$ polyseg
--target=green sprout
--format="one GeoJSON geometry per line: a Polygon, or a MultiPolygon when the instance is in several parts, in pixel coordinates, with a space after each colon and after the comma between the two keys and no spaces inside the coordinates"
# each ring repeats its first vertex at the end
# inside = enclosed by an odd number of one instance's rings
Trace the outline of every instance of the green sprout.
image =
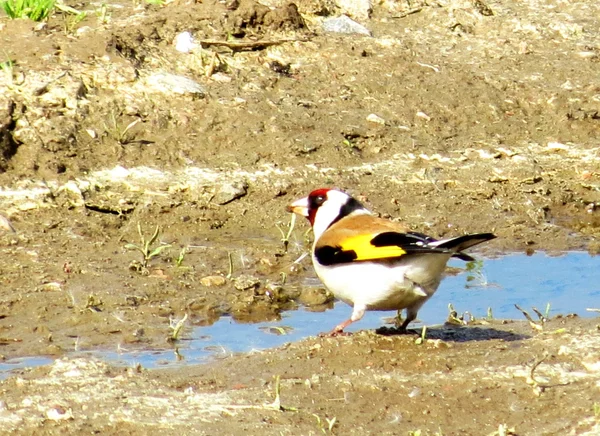
{"type": "Polygon", "coordinates": [[[125,249],[139,251],[142,255],[142,260],[140,264],[142,269],[146,269],[153,258],[159,256],[162,251],[171,247],[171,244],[153,246],[157,239],[160,233],[160,228],[158,225],[150,239],[146,239],[142,231],[140,222],[137,226],[141,244],[139,245],[131,243],[125,245],[125,249]]]}
{"type": "Polygon", "coordinates": [[[230,280],[232,279],[234,271],[234,268],[232,254],[231,252],[228,252],[228,273],[226,276],[227,279],[230,280]]]}
{"type": "Polygon", "coordinates": [[[415,340],[415,344],[418,345],[425,343],[426,337],[427,327],[425,326],[423,326],[421,334],[421,336],[415,340]]]}
{"type": "Polygon", "coordinates": [[[65,15],[64,28],[65,34],[68,35],[75,34],[78,26],[87,16],[87,12],[80,12],[76,14],[69,14],[65,15]]]}
{"type": "Polygon", "coordinates": [[[284,252],[288,252],[287,251],[289,243],[289,240],[294,229],[296,221],[296,214],[291,214],[291,218],[288,227],[287,231],[285,231],[276,224],[277,229],[280,231],[282,237],[281,240],[284,246],[284,252]]]}
{"type": "Polygon", "coordinates": [[[185,255],[188,251],[188,247],[186,246],[184,246],[181,250],[176,260],[176,265],[177,267],[181,267],[183,263],[185,256],[185,255]]]}
{"type": "Polygon", "coordinates": [[[123,146],[133,142],[135,138],[135,133],[130,133],[130,130],[142,120],[137,119],[128,124],[125,128],[121,128],[121,127],[117,119],[117,116],[114,111],[110,113],[110,123],[104,123],[105,130],[107,134],[119,144],[123,146]]]}
{"type": "Polygon", "coordinates": [[[41,21],[47,18],[54,9],[55,7],[55,0],[0,0],[0,7],[5,11],[9,18],[13,19],[28,18],[34,21],[41,21]]]}
{"type": "Polygon", "coordinates": [[[175,320],[174,318],[170,318],[169,322],[169,326],[172,331],[170,337],[166,340],[169,342],[177,342],[180,338],[182,332],[186,322],[188,318],[188,314],[186,313],[183,318],[179,320],[175,320]]]}
{"type": "Polygon", "coordinates": [[[337,421],[337,420],[336,416],[331,419],[325,417],[325,420],[327,424],[327,430],[325,429],[325,425],[322,421],[319,415],[315,414],[311,414],[317,419],[317,424],[320,428],[322,432],[322,433],[326,434],[327,432],[331,433],[337,421]]]}

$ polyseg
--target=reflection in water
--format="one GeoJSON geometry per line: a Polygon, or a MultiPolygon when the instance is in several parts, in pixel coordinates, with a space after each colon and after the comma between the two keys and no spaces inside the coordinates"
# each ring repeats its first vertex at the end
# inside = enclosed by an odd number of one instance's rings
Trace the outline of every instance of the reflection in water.
{"type": "MultiPolygon", "coordinates": [[[[446,277],[435,295],[419,312],[420,322],[411,323],[412,327],[443,323],[447,317],[450,302],[459,313],[467,311],[477,318],[486,317],[490,307],[495,318],[523,319],[523,315],[514,307],[515,303],[529,311],[533,305],[544,313],[549,302],[551,315],[575,313],[581,316],[598,316],[593,312],[588,312],[585,308],[600,308],[600,257],[592,257],[585,253],[571,253],[558,257],[551,257],[539,253],[532,256],[520,254],[485,260],[483,267],[455,276],[446,277]]],[[[249,352],[274,347],[327,331],[347,318],[351,312],[350,306],[338,302],[333,309],[325,312],[313,312],[303,309],[284,313],[280,321],[251,324],[238,324],[229,317],[223,317],[214,325],[194,328],[188,340],[181,341],[178,350],[150,350],[135,352],[92,352],[88,354],[119,364],[130,365],[140,364],[146,368],[202,363],[210,359],[223,357],[235,352],[249,352]]],[[[350,326],[349,331],[372,329],[382,326],[386,319],[394,316],[394,312],[368,312],[362,320],[350,326]]],[[[0,378],[12,369],[50,363],[52,359],[36,357],[7,361],[0,365],[0,378]]],[[[457,262],[456,266],[463,267],[464,263],[457,262]]]]}

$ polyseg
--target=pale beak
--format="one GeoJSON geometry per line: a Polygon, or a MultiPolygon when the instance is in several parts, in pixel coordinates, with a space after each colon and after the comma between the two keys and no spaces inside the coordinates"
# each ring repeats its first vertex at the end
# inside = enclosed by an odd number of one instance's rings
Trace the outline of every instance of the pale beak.
{"type": "Polygon", "coordinates": [[[307,217],[309,216],[308,197],[305,197],[294,202],[286,208],[288,212],[291,212],[302,216],[307,217]]]}

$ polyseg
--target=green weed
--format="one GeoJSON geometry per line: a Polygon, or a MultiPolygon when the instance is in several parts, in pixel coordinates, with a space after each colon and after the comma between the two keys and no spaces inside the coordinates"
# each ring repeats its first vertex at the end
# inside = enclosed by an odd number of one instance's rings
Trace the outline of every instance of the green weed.
{"type": "Polygon", "coordinates": [[[278,224],[276,224],[276,228],[278,229],[282,236],[281,240],[283,244],[284,248],[284,252],[287,252],[288,247],[290,238],[294,229],[296,221],[296,214],[291,214],[291,217],[290,222],[288,226],[288,228],[285,232],[278,224]]]}
{"type": "Polygon", "coordinates": [[[78,26],[87,16],[87,12],[81,12],[77,14],[69,14],[65,15],[64,20],[64,28],[65,34],[70,35],[75,34],[77,30],[78,26]]]}
{"type": "Polygon", "coordinates": [[[11,19],[28,18],[34,21],[41,21],[47,18],[54,9],[55,7],[55,0],[0,0],[0,6],[11,19]]]}
{"type": "Polygon", "coordinates": [[[137,224],[138,231],[140,238],[140,245],[130,243],[125,245],[125,249],[139,251],[142,255],[142,260],[140,263],[141,269],[146,270],[150,261],[155,257],[159,256],[162,251],[171,247],[170,244],[154,246],[154,244],[157,240],[160,233],[160,228],[158,225],[149,240],[143,234],[140,223],[137,224]]]}
{"type": "Polygon", "coordinates": [[[167,340],[169,342],[177,342],[180,338],[182,332],[186,322],[188,318],[187,312],[182,319],[178,320],[171,317],[169,321],[169,327],[172,331],[170,335],[167,340]]]}

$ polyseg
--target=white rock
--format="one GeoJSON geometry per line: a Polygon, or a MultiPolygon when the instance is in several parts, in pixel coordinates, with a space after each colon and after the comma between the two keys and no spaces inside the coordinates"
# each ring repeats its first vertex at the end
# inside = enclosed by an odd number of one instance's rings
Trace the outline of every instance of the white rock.
{"type": "Polygon", "coordinates": [[[432,118],[425,113],[421,111],[418,111],[416,114],[417,117],[424,119],[427,121],[430,121],[431,119],[432,118]]]}
{"type": "Polygon", "coordinates": [[[366,120],[370,122],[382,125],[385,125],[385,120],[377,115],[372,113],[366,117],[366,120]]]}
{"type": "Polygon", "coordinates": [[[236,182],[226,183],[220,186],[213,199],[214,202],[220,205],[224,205],[233,201],[246,195],[247,193],[248,184],[244,181],[234,181],[236,182]]]}
{"type": "Polygon", "coordinates": [[[188,53],[194,50],[198,46],[195,42],[190,32],[185,31],[177,35],[174,39],[175,49],[180,52],[184,53],[188,53]]]}
{"type": "Polygon", "coordinates": [[[196,82],[183,76],[181,76],[169,73],[155,73],[145,79],[145,84],[153,90],[167,94],[187,94],[185,93],[196,94],[203,96],[205,92],[204,88],[196,82]]]}
{"type": "Polygon", "coordinates": [[[371,36],[371,32],[367,28],[356,22],[350,18],[346,15],[342,15],[334,18],[329,18],[323,21],[322,27],[326,32],[330,32],[350,34],[360,34],[364,35],[371,36]]]}

